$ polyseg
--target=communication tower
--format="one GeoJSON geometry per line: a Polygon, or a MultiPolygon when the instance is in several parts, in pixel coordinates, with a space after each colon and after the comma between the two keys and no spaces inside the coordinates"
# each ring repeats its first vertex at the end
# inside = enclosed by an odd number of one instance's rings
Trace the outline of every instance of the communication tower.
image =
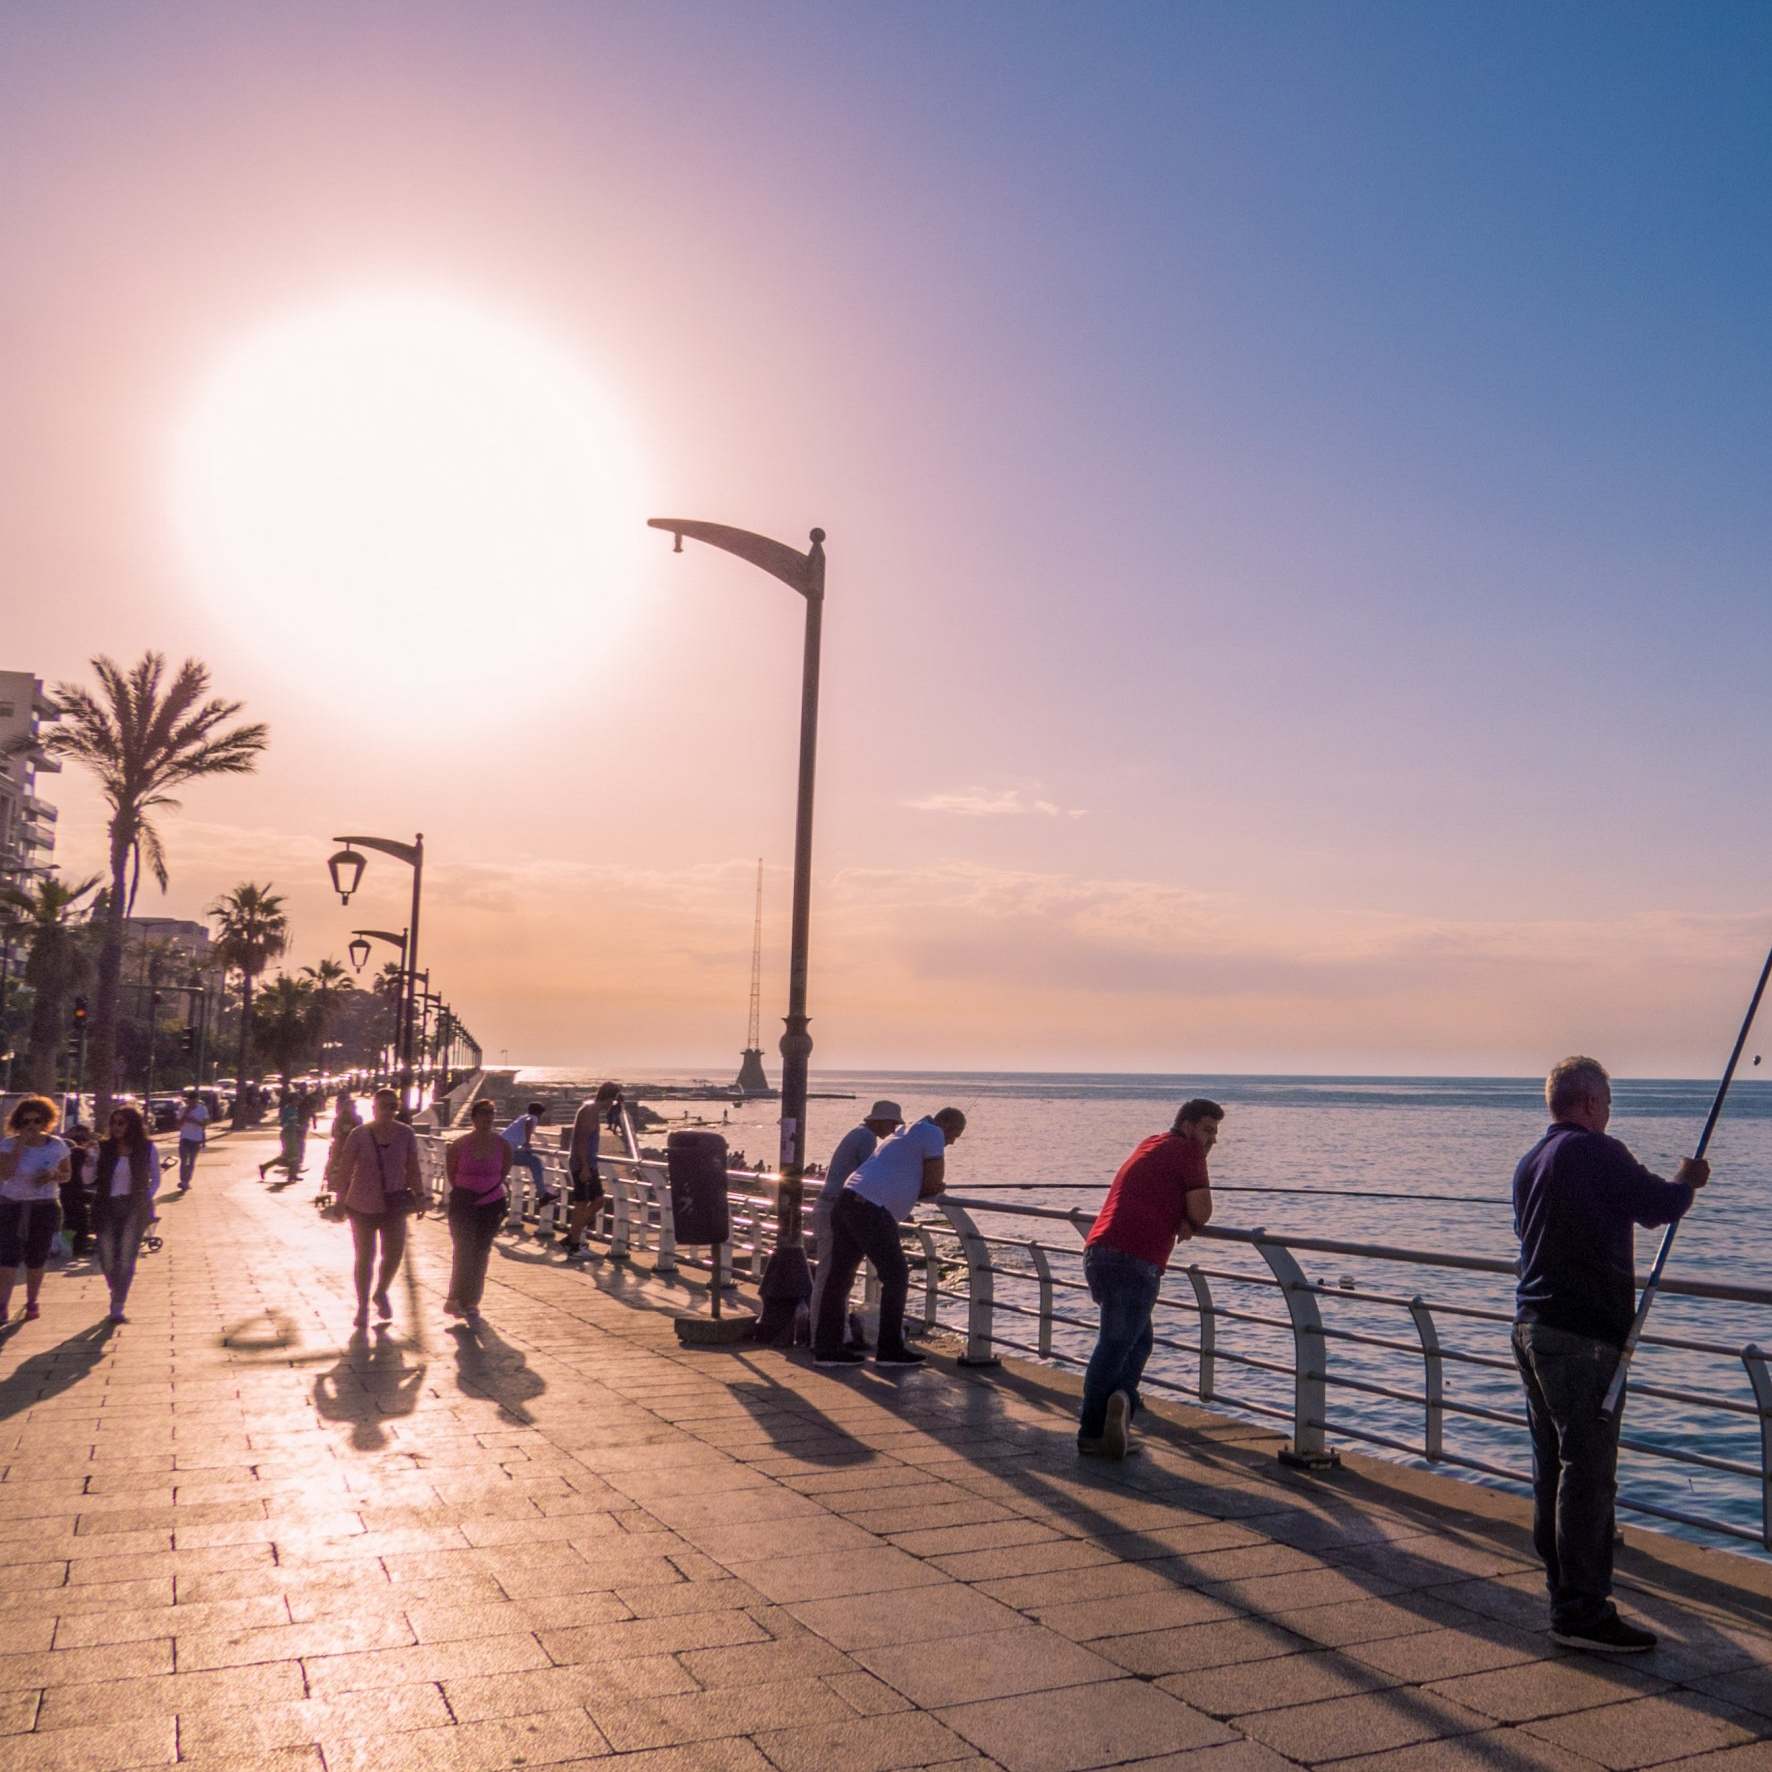
{"type": "Polygon", "coordinates": [[[736,1088],[746,1095],[770,1094],[771,1087],[764,1069],[760,1038],[761,1027],[760,1006],[763,862],[759,857],[757,868],[754,927],[746,1046],[743,1052],[736,1088]]]}

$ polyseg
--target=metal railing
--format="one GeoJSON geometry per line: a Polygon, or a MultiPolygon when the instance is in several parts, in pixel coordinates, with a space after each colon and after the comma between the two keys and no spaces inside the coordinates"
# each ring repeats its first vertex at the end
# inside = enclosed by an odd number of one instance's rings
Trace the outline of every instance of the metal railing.
{"type": "MultiPolygon", "coordinates": [[[[1286,1425],[1290,1438],[1280,1456],[1305,1464],[1332,1463],[1331,1435],[1422,1461],[1530,1487],[1530,1473],[1454,1443],[1458,1424],[1507,1429],[1511,1443],[1528,1444],[1511,1346],[1513,1262],[1488,1256],[1213,1226],[1180,1249],[1158,1298],[1155,1349],[1184,1361],[1184,1375],[1147,1371],[1146,1388],[1286,1425]],[[1300,1256],[1360,1263],[1381,1279],[1312,1278],[1300,1256]],[[1429,1299],[1410,1285],[1412,1271],[1426,1268],[1443,1275],[1442,1295],[1429,1299]],[[1392,1428],[1399,1410],[1419,1417],[1419,1431],[1392,1428]],[[1254,1386],[1221,1383],[1224,1366],[1251,1377],[1254,1386]],[[1420,1376],[1406,1389],[1394,1377],[1399,1360],[1420,1376]],[[1476,1345],[1446,1338],[1452,1327],[1476,1329],[1476,1345]],[[1240,1251],[1255,1259],[1242,1268],[1225,1264],[1240,1251]]],[[[963,1363],[988,1366],[1005,1351],[1074,1366],[1085,1365],[1097,1326],[1082,1269],[1083,1242],[1094,1212],[943,1194],[903,1228],[922,1270],[921,1324],[961,1338],[963,1363]]],[[[1758,1489],[1758,1528],[1621,1488],[1619,1506],[1670,1523],[1772,1549],[1772,1367],[1759,1345],[1661,1330],[1644,1335],[1629,1393],[1718,1422],[1758,1441],[1752,1458],[1713,1449],[1715,1437],[1681,1427],[1672,1443],[1626,1432],[1619,1444],[1653,1469],[1718,1474],[1758,1489]],[[1723,1360],[1745,1372],[1745,1396],[1661,1380],[1656,1354],[1723,1360]]],[[[679,1248],[674,1239],[665,1163],[641,1156],[629,1138],[630,1154],[599,1159],[605,1190],[588,1233],[618,1262],[644,1250],[658,1273],[711,1268],[711,1250],[679,1248]]],[[[720,1252],[724,1286],[758,1278],[775,1242],[776,1176],[731,1171],[732,1239],[720,1252]]],[[[528,1172],[513,1168],[509,1228],[551,1232],[567,1207],[564,1153],[543,1152],[549,1182],[562,1199],[538,1209],[528,1172]]],[[[1669,1298],[1772,1309],[1772,1289],[1667,1278],[1669,1298]]],[[[420,1142],[435,1180],[441,1184],[441,1138],[420,1142]]],[[[805,1233],[812,1233],[813,1182],[805,1206],[805,1233]]],[[[877,1294],[870,1268],[867,1303],[877,1294]]]]}

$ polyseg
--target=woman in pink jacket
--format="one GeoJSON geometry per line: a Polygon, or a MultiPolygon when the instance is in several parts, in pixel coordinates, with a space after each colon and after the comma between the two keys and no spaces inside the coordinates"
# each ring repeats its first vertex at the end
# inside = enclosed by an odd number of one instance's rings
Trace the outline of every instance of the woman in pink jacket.
{"type": "Polygon", "coordinates": [[[430,1202],[413,1129],[397,1120],[398,1096],[393,1089],[382,1089],[374,1096],[372,1121],[351,1131],[338,1150],[332,1184],[351,1225],[355,1257],[354,1276],[358,1308],[354,1324],[360,1329],[368,1325],[372,1274],[376,1280],[373,1297],[379,1319],[385,1323],[393,1315],[388,1291],[405,1252],[408,1216],[422,1216],[430,1202]],[[380,1275],[375,1275],[378,1242],[380,1253],[380,1275]]]}

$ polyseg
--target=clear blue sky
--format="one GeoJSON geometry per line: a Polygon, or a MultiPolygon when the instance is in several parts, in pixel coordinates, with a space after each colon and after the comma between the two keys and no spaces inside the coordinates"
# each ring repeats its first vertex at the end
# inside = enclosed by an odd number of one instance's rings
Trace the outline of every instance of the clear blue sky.
{"type": "MultiPolygon", "coordinates": [[[[347,792],[364,743],[391,757],[411,813],[473,877],[437,914],[499,1045],[569,1060],[634,1039],[659,1058],[723,1052],[744,986],[750,856],[770,859],[772,965],[784,920],[795,613],[724,565],[641,551],[610,596],[641,611],[594,633],[595,693],[575,692],[564,628],[523,694],[449,699],[458,754],[412,719],[372,735],[328,697],[324,654],[264,646],[265,623],[199,592],[162,515],[165,438],[228,340],[334,294],[414,282],[518,316],[607,387],[632,445],[637,500],[797,536],[814,520],[831,530],[833,587],[819,853],[821,1060],[1278,1069],[1531,1069],[1544,1045],[1599,1045],[1636,1070],[1706,1069],[1772,923],[1765,795],[1772,541],[1772,8],[1762,5],[368,5],[290,9],[14,5],[0,24],[0,188],[10,239],[0,547],[31,601],[7,661],[68,675],[92,647],[199,649],[281,734],[263,783],[196,801],[175,891],[198,905],[260,856],[298,857],[347,792]],[[560,818],[589,773],[655,813],[630,833],[560,818]],[[584,1001],[626,1003],[585,1034],[584,1001]],[[542,907],[528,935],[494,906],[542,907]]],[[[299,945],[337,946],[316,895],[299,945]]],[[[483,611],[499,631],[524,587],[483,611]]]]}

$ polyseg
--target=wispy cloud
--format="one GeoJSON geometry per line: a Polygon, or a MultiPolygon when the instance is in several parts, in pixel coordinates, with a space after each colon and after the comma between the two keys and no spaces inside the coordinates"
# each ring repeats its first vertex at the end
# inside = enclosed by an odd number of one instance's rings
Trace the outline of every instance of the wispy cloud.
{"type": "Polygon", "coordinates": [[[1051,799],[1027,794],[1020,788],[1010,787],[995,791],[979,788],[935,793],[903,802],[908,809],[977,818],[1035,815],[1052,818],[1082,818],[1086,809],[1064,807],[1051,799]]]}

